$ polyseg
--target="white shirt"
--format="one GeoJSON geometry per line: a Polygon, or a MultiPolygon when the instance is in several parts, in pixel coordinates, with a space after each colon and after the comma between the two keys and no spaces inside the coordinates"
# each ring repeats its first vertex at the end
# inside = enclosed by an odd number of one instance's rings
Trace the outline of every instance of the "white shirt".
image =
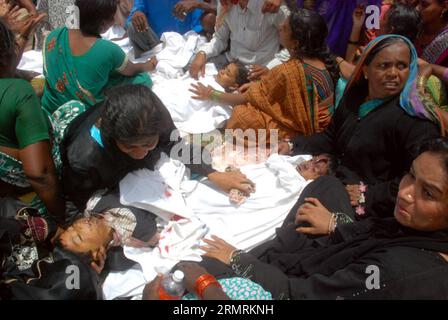
{"type": "MultiPolygon", "coordinates": [[[[227,47],[229,39],[231,44],[230,52],[226,53],[229,60],[237,60],[244,64],[252,64],[265,65],[271,61],[279,49],[279,37],[278,30],[279,26],[289,14],[289,10],[286,5],[282,5],[277,13],[273,14],[271,13],[263,14],[261,12],[264,1],[258,0],[249,0],[248,4],[246,9],[242,9],[239,5],[234,5],[229,8],[224,21],[220,29],[216,31],[211,41],[200,48],[200,51],[204,51],[208,58],[217,56],[223,52],[227,47]]],[[[222,8],[220,4],[218,6],[218,16],[222,8]]]]}

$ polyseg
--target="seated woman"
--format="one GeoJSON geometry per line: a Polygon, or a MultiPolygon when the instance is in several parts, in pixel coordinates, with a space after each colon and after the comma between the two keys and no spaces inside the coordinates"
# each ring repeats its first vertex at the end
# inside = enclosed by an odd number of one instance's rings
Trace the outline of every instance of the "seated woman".
{"type": "Polygon", "coordinates": [[[66,195],[75,202],[79,209],[84,210],[87,201],[95,191],[106,188],[113,189],[118,186],[119,181],[132,171],[143,168],[153,169],[162,152],[171,157],[180,158],[192,172],[206,176],[217,186],[225,192],[235,188],[249,195],[252,184],[245,176],[237,172],[222,173],[214,171],[211,167],[203,162],[207,158],[204,150],[195,150],[192,145],[179,143],[176,128],[167,110],[154,93],[147,86],[137,85],[126,85],[112,89],[104,102],[91,108],[72,122],[64,139],[62,152],[63,166],[62,176],[66,195]]]}
{"type": "Polygon", "coordinates": [[[58,178],[52,155],[52,147],[50,142],[52,138],[50,124],[46,115],[42,109],[31,85],[24,80],[14,79],[15,70],[18,62],[16,54],[17,46],[11,31],[0,20],[0,154],[0,196],[11,196],[16,198],[33,193],[27,199],[33,207],[39,209],[42,214],[46,212],[61,219],[64,215],[65,207],[58,178]]]}
{"type": "MultiPolygon", "coordinates": [[[[335,60],[330,57],[325,41],[327,34],[326,24],[319,14],[305,9],[301,9],[296,12],[291,13],[290,17],[283,23],[279,33],[282,45],[288,49],[292,58],[287,62],[275,68],[257,83],[252,84],[246,93],[238,94],[214,92],[212,96],[217,101],[235,106],[231,117],[227,125],[227,129],[252,129],[279,130],[278,135],[281,139],[298,135],[306,135],[323,131],[330,122],[333,112],[333,100],[334,84],[338,76],[335,60]]],[[[210,89],[199,85],[193,92],[202,99],[210,98],[210,89]]]]}
{"type": "MultiPolygon", "coordinates": [[[[155,83],[152,89],[166,106],[177,128],[183,132],[191,134],[207,133],[223,126],[226,120],[230,117],[231,111],[231,107],[216,101],[201,101],[200,97],[195,97],[191,98],[190,87],[195,87],[195,80],[188,77],[159,81],[155,83]],[[176,95],[173,94],[173,88],[176,88],[176,95]]],[[[210,94],[215,90],[234,91],[244,84],[248,82],[247,76],[248,72],[244,65],[238,62],[232,62],[218,72],[216,76],[208,76],[204,78],[204,82],[208,87],[210,94]]]]}
{"type": "MultiPolygon", "coordinates": [[[[446,275],[448,270],[448,170],[448,140],[439,138],[430,141],[422,146],[420,155],[414,160],[410,170],[401,181],[392,218],[382,219],[370,218],[358,223],[338,226],[330,236],[313,240],[296,231],[296,225],[292,222],[277,230],[277,238],[247,253],[238,250],[217,237],[207,241],[208,245],[203,248],[207,256],[215,259],[207,259],[201,263],[211,273],[220,278],[232,276],[242,276],[250,279],[272,293],[274,299],[441,299],[448,295],[448,284],[446,275]]],[[[343,192],[339,187],[335,184],[334,193],[343,192]]],[[[185,282],[194,283],[196,279],[184,279],[185,282]]],[[[313,213],[317,214],[320,209],[316,207],[313,213]]]]}
{"type": "MultiPolygon", "coordinates": [[[[313,154],[328,153],[334,155],[339,163],[336,176],[346,185],[358,218],[366,214],[385,215],[392,211],[400,179],[404,175],[414,156],[415,146],[427,139],[438,137],[441,120],[422,104],[414,90],[417,73],[417,56],[412,44],[406,38],[395,35],[387,35],[376,38],[368,45],[346,89],[340,105],[337,109],[330,125],[324,133],[306,137],[296,137],[292,145],[294,154],[313,154]]],[[[281,149],[287,154],[290,150],[290,146],[284,143],[281,149]]]]}
{"type": "Polygon", "coordinates": [[[78,100],[90,107],[104,99],[104,89],[113,86],[126,83],[143,84],[149,87],[153,84],[147,72],[154,69],[154,60],[145,63],[135,64],[129,61],[121,48],[114,43],[101,39],[100,35],[112,26],[114,22],[114,16],[117,9],[117,0],[77,0],[75,4],[79,8],[80,22],[80,30],[63,27],[52,31],[47,37],[43,48],[44,62],[44,72],[46,83],[42,100],[43,107],[51,114],[60,106],[71,100],[78,100]]]}

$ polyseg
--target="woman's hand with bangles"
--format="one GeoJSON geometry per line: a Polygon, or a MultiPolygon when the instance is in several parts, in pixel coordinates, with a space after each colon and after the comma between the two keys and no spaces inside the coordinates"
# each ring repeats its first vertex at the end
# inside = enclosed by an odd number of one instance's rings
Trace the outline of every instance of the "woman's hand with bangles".
{"type": "Polygon", "coordinates": [[[202,240],[208,245],[198,247],[205,252],[204,256],[216,259],[229,266],[232,253],[237,249],[222,239],[214,235],[211,236],[212,239],[206,239],[202,240]]]}

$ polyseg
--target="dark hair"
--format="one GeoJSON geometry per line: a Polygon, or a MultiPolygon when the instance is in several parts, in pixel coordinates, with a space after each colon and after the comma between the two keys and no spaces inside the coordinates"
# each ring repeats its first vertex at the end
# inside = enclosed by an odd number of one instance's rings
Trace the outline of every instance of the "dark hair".
{"type": "Polygon", "coordinates": [[[338,165],[338,164],[337,160],[335,156],[331,154],[324,153],[320,155],[324,155],[329,159],[328,164],[328,170],[327,175],[335,176],[338,165]]]}
{"type": "Polygon", "coordinates": [[[101,118],[101,130],[106,139],[112,139],[122,142],[132,142],[159,135],[160,129],[162,118],[162,109],[165,107],[155,94],[147,87],[143,85],[122,85],[109,90],[106,94],[103,112],[101,118]]]}
{"type": "Polygon", "coordinates": [[[227,65],[231,64],[235,64],[237,67],[238,72],[236,80],[237,85],[240,86],[244,84],[249,82],[248,75],[249,77],[249,71],[246,65],[237,60],[233,61],[232,61],[227,65]]]}
{"type": "Polygon", "coordinates": [[[12,31],[8,28],[4,22],[0,18],[0,67],[8,67],[11,62],[12,57],[14,57],[15,53],[16,44],[14,35],[12,31]]]}
{"type": "Polygon", "coordinates": [[[317,13],[313,11],[305,9],[297,9],[299,10],[291,12],[289,20],[294,39],[298,41],[299,44],[295,53],[298,58],[302,57],[317,58],[323,61],[335,84],[339,76],[339,71],[334,57],[331,53],[326,41],[328,34],[328,29],[325,20],[317,13]]]}
{"type": "Polygon", "coordinates": [[[407,37],[412,43],[416,39],[421,26],[421,19],[419,14],[415,7],[410,5],[400,4],[393,4],[386,14],[386,32],[401,35],[407,37]]]}
{"type": "Polygon", "coordinates": [[[440,137],[438,138],[431,139],[424,142],[423,142],[419,149],[419,153],[417,154],[421,154],[425,152],[429,152],[437,155],[440,156],[443,164],[445,173],[448,175],[448,138],[444,137],[440,137]]]}
{"type": "Polygon", "coordinates": [[[76,0],[75,5],[79,8],[80,22],[80,29],[83,34],[93,36],[100,37],[101,29],[105,22],[113,20],[117,9],[118,0],[76,0]]]}
{"type": "Polygon", "coordinates": [[[370,51],[365,60],[365,65],[370,65],[376,55],[381,51],[386,48],[390,46],[398,43],[402,43],[409,47],[406,41],[401,38],[397,37],[389,37],[382,40],[378,43],[377,43],[375,47],[370,51]]]}
{"type": "MultiPolygon", "coordinates": [[[[348,92],[344,92],[344,96],[341,102],[341,106],[343,101],[350,101],[350,105],[357,106],[363,103],[368,93],[368,81],[364,77],[360,77],[360,79],[355,83],[353,85],[348,92]],[[364,94],[360,94],[358,93],[366,93],[364,94]]],[[[394,44],[400,43],[404,43],[408,46],[407,42],[403,39],[397,36],[390,36],[379,41],[381,42],[376,43],[375,47],[369,52],[364,62],[368,67],[378,53],[382,50],[394,44]]]]}

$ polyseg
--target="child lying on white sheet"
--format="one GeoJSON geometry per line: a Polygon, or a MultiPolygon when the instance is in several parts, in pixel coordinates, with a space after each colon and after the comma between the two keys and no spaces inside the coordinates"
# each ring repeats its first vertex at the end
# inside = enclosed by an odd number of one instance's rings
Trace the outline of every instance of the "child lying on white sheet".
{"type": "MultiPolygon", "coordinates": [[[[230,106],[220,104],[214,101],[202,101],[191,97],[190,89],[196,85],[194,79],[187,75],[181,78],[165,80],[155,81],[152,89],[165,105],[170,113],[177,128],[182,132],[189,134],[207,133],[223,126],[224,122],[230,118],[232,110],[230,106]]],[[[215,76],[216,70],[209,63],[205,78],[201,79],[204,84],[219,91],[234,91],[247,82],[248,70],[241,63],[235,62],[231,62],[215,76]]]]}

